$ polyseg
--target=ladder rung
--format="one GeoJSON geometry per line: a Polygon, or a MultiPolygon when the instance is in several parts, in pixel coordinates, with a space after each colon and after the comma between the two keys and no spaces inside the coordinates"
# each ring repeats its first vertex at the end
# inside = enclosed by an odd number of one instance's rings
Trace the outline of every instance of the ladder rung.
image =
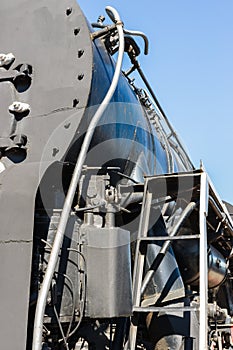
{"type": "Polygon", "coordinates": [[[233,323],[219,324],[218,322],[216,326],[216,323],[211,323],[210,325],[213,327],[215,327],[219,329],[224,328],[229,328],[233,327],[233,323]]]}
{"type": "Polygon", "coordinates": [[[200,235],[198,234],[194,235],[183,235],[171,237],[167,236],[163,236],[149,237],[140,237],[136,239],[139,241],[164,241],[171,240],[169,241],[175,240],[198,239],[200,238],[200,235]]]}
{"type": "Polygon", "coordinates": [[[180,312],[195,311],[199,311],[199,307],[193,307],[189,306],[181,307],[173,307],[169,306],[157,307],[141,307],[136,306],[134,307],[133,308],[133,312],[160,312],[162,311],[167,312],[165,311],[173,312],[182,311],[180,312]]]}

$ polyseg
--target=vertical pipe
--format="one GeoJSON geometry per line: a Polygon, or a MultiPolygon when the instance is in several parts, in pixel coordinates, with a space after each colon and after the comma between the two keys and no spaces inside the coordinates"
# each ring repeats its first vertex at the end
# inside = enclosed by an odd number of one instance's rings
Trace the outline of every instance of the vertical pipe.
{"type": "Polygon", "coordinates": [[[199,217],[200,239],[200,254],[199,258],[200,280],[200,286],[199,284],[200,292],[200,314],[199,343],[199,350],[208,350],[207,338],[208,330],[208,313],[207,315],[208,307],[208,271],[207,248],[207,231],[206,218],[208,214],[208,198],[209,188],[207,174],[203,172],[200,177],[200,206],[199,217]]]}

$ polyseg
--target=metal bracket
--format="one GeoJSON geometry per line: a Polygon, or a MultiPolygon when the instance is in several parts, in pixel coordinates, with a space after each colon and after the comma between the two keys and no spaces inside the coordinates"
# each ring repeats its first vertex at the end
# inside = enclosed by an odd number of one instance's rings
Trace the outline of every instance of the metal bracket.
{"type": "Polygon", "coordinates": [[[15,56],[11,53],[5,54],[1,53],[0,56],[0,67],[5,67],[10,65],[15,60],[15,56]]]}

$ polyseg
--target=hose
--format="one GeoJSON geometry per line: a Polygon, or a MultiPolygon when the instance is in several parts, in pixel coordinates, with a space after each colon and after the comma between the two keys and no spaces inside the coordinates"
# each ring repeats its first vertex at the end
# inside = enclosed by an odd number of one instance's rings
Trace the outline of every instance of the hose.
{"type": "Polygon", "coordinates": [[[111,6],[106,7],[106,11],[116,25],[119,37],[119,50],[114,75],[111,84],[107,93],[92,119],[86,133],[75,167],[65,201],[62,211],[50,257],[44,279],[39,293],[35,315],[33,339],[32,350],[41,350],[42,344],[43,319],[45,310],[47,297],[57,262],[59,253],[64,237],[65,231],[70,213],[73,200],[78,183],[80,179],[82,168],[96,127],[107,106],[109,104],[117,86],[121,72],[121,70],[124,52],[124,41],[123,24],[117,11],[111,6]]]}

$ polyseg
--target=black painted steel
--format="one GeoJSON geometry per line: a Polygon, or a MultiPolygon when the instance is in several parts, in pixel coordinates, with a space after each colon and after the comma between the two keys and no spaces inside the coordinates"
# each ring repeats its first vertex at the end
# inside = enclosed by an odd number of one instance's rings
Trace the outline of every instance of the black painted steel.
{"type": "MultiPolygon", "coordinates": [[[[198,325],[186,316],[182,318],[175,308],[189,303],[191,309],[199,310],[194,299],[198,288],[199,268],[192,257],[183,261],[192,250],[183,235],[187,230],[191,238],[199,238],[197,207],[187,216],[184,209],[190,200],[197,202],[198,182],[187,183],[184,174],[184,184],[180,187],[175,173],[193,171],[192,165],[139,66],[135,64],[132,71],[137,68],[155,102],[154,107],[144,91],[137,89],[122,72],[114,94],[95,130],[86,158],[84,170],[76,192],[62,247],[48,296],[44,319],[43,349],[61,350],[63,346],[74,348],[77,340],[83,338],[100,350],[112,347],[121,350],[126,345],[129,334],[129,317],[135,312],[131,324],[139,326],[142,342],[137,345],[145,349],[189,348],[197,349],[197,341],[188,336],[197,334],[198,325]],[[137,281],[146,274],[148,267],[153,271],[141,294],[144,313],[149,305],[154,313],[138,316],[139,309],[132,302],[131,274],[137,253],[144,256],[146,263],[140,265],[142,276],[135,276],[137,281]],[[154,188],[149,188],[153,199],[146,211],[142,202],[149,193],[144,194],[144,177],[160,175],[154,188]],[[164,243],[167,247],[159,264],[153,264],[164,243]],[[139,228],[145,233],[135,250],[135,241],[139,228]],[[169,304],[164,316],[157,318],[157,312],[163,312],[163,303],[169,304]],[[177,240],[168,238],[169,232],[175,232],[177,240]],[[156,332],[161,319],[165,329],[156,332]],[[186,290],[194,296],[184,298],[186,290]],[[182,239],[181,249],[176,242],[182,239]],[[165,180],[167,173],[174,173],[165,180]],[[184,341],[180,334],[187,336],[184,341]],[[185,333],[180,330],[185,325],[185,333]]],[[[35,308],[41,284],[46,270],[64,201],[87,128],[110,87],[116,65],[102,38],[110,33],[115,37],[115,24],[105,28],[101,18],[97,26],[102,32],[92,35],[93,31],[75,0],[1,0],[0,9],[1,30],[0,35],[0,94],[1,98],[0,121],[0,246],[0,333],[1,345],[4,350],[31,350],[35,308]]],[[[233,315],[230,278],[226,283],[228,264],[232,268],[230,252],[232,233],[230,220],[225,217],[220,204],[210,200],[208,223],[208,238],[211,249],[212,266],[210,270],[213,287],[220,288],[221,306],[233,315]]],[[[126,47],[128,51],[134,40],[128,39],[126,47]]],[[[194,246],[195,253],[198,258],[198,245],[194,246]]],[[[211,291],[211,301],[217,296],[211,291]]],[[[124,31],[129,35],[139,33],[124,31]]],[[[117,52],[117,43],[112,50],[117,52]]]]}

